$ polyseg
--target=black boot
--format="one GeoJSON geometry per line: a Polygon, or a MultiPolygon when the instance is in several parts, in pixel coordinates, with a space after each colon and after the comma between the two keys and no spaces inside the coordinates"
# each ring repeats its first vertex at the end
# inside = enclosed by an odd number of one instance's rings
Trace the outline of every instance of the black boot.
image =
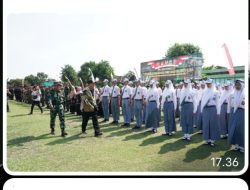
{"type": "Polygon", "coordinates": [[[55,132],[54,127],[51,127],[51,135],[55,135],[55,132]]]}
{"type": "Polygon", "coordinates": [[[67,135],[68,135],[63,128],[61,131],[61,136],[64,137],[67,135]]]}

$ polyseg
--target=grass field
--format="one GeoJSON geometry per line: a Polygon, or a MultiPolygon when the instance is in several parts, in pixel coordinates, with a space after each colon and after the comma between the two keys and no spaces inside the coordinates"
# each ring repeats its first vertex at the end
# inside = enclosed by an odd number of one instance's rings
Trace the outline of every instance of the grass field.
{"type": "MultiPolygon", "coordinates": [[[[104,135],[95,139],[91,120],[89,123],[86,135],[81,134],[81,118],[67,113],[65,115],[66,124],[69,135],[65,138],[60,137],[59,121],[57,117],[56,124],[56,135],[50,135],[49,122],[49,110],[46,110],[42,115],[36,106],[33,115],[27,115],[30,110],[30,106],[12,101],[9,101],[11,112],[8,113],[7,124],[7,163],[9,170],[14,171],[112,171],[237,171],[242,169],[244,165],[244,154],[237,151],[232,150],[225,140],[219,140],[216,147],[211,147],[203,144],[202,137],[195,129],[191,142],[187,142],[181,139],[182,135],[178,124],[178,131],[174,136],[170,137],[161,136],[164,127],[160,127],[158,133],[154,134],[148,133],[144,128],[138,131],[134,131],[129,128],[123,128],[110,124],[99,124],[104,135]],[[235,159],[239,162],[238,166],[225,167],[227,158],[235,159]],[[211,158],[221,157],[222,159],[220,166],[213,166],[211,158]]],[[[99,121],[103,120],[100,117],[99,121]]]]}

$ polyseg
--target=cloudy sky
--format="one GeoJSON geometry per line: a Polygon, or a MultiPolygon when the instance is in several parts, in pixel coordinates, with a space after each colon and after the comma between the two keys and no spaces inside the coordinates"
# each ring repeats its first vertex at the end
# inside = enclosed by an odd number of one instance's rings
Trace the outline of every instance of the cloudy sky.
{"type": "Polygon", "coordinates": [[[193,0],[176,0],[172,1],[158,0],[127,0],[121,1],[107,0],[103,1],[99,0],[73,0],[69,1],[63,0],[59,1],[55,0],[33,1],[24,0],[20,2],[16,0],[4,0],[5,20],[4,24],[6,55],[7,78],[22,78],[27,75],[39,72],[44,72],[57,79],[61,68],[66,64],[70,64],[78,71],[83,63],[91,60],[93,61],[108,60],[114,68],[117,75],[125,74],[129,70],[133,70],[134,66],[140,73],[140,62],[161,59],[169,47],[176,42],[181,43],[192,43],[201,47],[205,60],[205,65],[216,65],[227,66],[227,60],[222,46],[223,42],[227,44],[235,66],[247,64],[248,45],[247,6],[247,0],[211,0],[207,1],[193,0]]]}

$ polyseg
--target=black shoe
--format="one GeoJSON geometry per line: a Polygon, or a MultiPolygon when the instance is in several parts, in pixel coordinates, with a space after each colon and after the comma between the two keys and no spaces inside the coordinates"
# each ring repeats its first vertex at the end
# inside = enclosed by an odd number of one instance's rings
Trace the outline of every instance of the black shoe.
{"type": "Polygon", "coordinates": [[[117,121],[113,121],[112,124],[116,124],[117,121]]]}
{"type": "Polygon", "coordinates": [[[87,134],[87,132],[86,131],[82,131],[82,134],[87,134]]]}
{"type": "Polygon", "coordinates": [[[67,135],[69,135],[63,130],[65,129],[62,129],[61,136],[64,137],[67,135]]]}
{"type": "Polygon", "coordinates": [[[27,115],[32,115],[34,113],[30,113],[27,115]]]}
{"type": "Polygon", "coordinates": [[[55,131],[53,127],[51,130],[51,135],[55,135],[55,131]]]}
{"type": "Polygon", "coordinates": [[[122,126],[121,124],[121,127],[126,127],[126,123],[125,122],[122,126]]]}
{"type": "Polygon", "coordinates": [[[163,136],[169,136],[169,133],[165,133],[163,134],[161,135],[163,136]]]}
{"type": "Polygon", "coordinates": [[[98,132],[100,133],[95,133],[95,137],[98,137],[102,135],[102,132],[98,132]]]}
{"type": "Polygon", "coordinates": [[[138,126],[136,126],[132,128],[133,130],[140,129],[140,127],[138,126]]]}
{"type": "Polygon", "coordinates": [[[134,119],[131,119],[131,122],[134,122],[134,119]]]}
{"type": "Polygon", "coordinates": [[[152,129],[153,134],[154,133],[157,133],[157,129],[152,129]]]}

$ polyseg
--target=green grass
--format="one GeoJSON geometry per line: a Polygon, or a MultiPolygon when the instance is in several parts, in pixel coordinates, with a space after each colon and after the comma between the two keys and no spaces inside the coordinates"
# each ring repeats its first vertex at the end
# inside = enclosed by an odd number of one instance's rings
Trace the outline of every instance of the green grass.
{"type": "Polygon", "coordinates": [[[125,129],[111,124],[100,124],[101,129],[104,134],[99,138],[95,138],[91,120],[88,125],[87,135],[81,134],[81,117],[66,113],[65,117],[68,135],[65,139],[60,136],[59,122],[57,117],[56,124],[56,136],[50,135],[49,120],[49,110],[45,110],[44,114],[40,114],[39,109],[35,107],[33,115],[27,115],[30,110],[30,106],[12,101],[9,101],[11,112],[8,113],[7,126],[7,162],[9,170],[14,171],[117,171],[215,171],[238,171],[242,169],[244,165],[244,154],[232,150],[225,140],[219,140],[216,147],[211,147],[203,145],[202,136],[195,131],[191,143],[181,140],[182,134],[178,125],[178,132],[172,137],[165,137],[161,135],[164,130],[160,127],[158,133],[154,134],[149,133],[144,129],[135,132],[128,128],[125,129]],[[236,158],[239,162],[238,167],[222,167],[228,157],[232,159],[236,158]],[[223,157],[222,165],[218,167],[213,167],[211,157],[223,157]]]}

